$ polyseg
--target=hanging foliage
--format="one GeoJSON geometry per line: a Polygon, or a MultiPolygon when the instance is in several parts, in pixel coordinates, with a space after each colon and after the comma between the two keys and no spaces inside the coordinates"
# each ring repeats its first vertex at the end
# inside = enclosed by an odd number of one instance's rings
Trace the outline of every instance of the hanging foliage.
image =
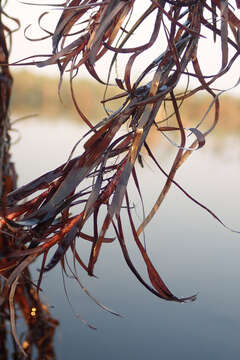
{"type": "MultiPolygon", "coordinates": [[[[172,293],[161,278],[147,253],[142,237],[143,230],[152,219],[173,184],[222,223],[218,217],[203,205],[192,198],[174,179],[177,170],[192,153],[205,145],[206,137],[216,126],[219,116],[221,91],[214,88],[214,82],[228,72],[239,56],[239,38],[240,22],[233,7],[227,1],[215,0],[210,1],[188,0],[175,1],[155,0],[149,1],[149,6],[128,29],[129,16],[141,11],[141,1],[133,0],[97,1],[91,0],[71,0],[58,5],[63,10],[54,32],[46,31],[41,24],[44,13],[39,19],[39,25],[52,39],[52,54],[31,57],[14,64],[20,66],[33,65],[40,68],[56,64],[60,73],[60,91],[62,77],[66,72],[70,77],[70,85],[73,102],[82,120],[89,126],[89,130],[81,140],[84,144],[84,150],[81,155],[75,157],[71,156],[67,162],[8,194],[1,203],[1,227],[13,244],[0,265],[1,274],[8,272],[3,294],[7,297],[17,278],[21,277],[22,272],[36,257],[43,255],[38,285],[39,288],[43,273],[49,271],[59,263],[65,268],[65,253],[71,251],[76,262],[92,277],[95,272],[95,266],[100,256],[103,243],[110,244],[113,240],[118,241],[127,265],[137,278],[150,292],[165,300],[183,302],[195,300],[195,295],[180,299],[172,293]],[[76,100],[73,82],[78,75],[79,67],[85,66],[90,75],[107,88],[112,80],[113,66],[122,54],[128,57],[122,77],[115,77],[115,84],[119,89],[119,95],[109,99],[104,97],[103,102],[104,106],[118,98],[122,98],[122,106],[113,112],[106,110],[107,115],[94,126],[80,108],[76,100]],[[165,183],[153,207],[140,226],[136,225],[132,214],[131,197],[128,191],[128,180],[132,177],[139,196],[142,197],[135,163],[142,158],[140,154],[143,147],[166,179],[165,183]],[[196,126],[185,128],[180,109],[185,100],[202,90],[213,98],[209,108],[214,111],[214,121],[203,131],[201,127],[206,117],[196,126]],[[154,154],[148,140],[149,132],[153,127],[168,139],[171,132],[178,133],[180,141],[177,145],[177,152],[169,173],[164,172],[154,154]],[[212,75],[204,75],[199,60],[198,46],[206,29],[213,35],[205,41],[221,41],[221,67],[212,75]],[[148,280],[138,271],[130,257],[126,240],[126,227],[130,227],[134,241],[145,264],[148,280]],[[150,39],[142,39],[141,43],[128,46],[128,42],[132,40],[144,23],[151,16],[150,39]],[[107,80],[103,80],[97,69],[98,62],[107,53],[112,54],[112,60],[109,65],[109,75],[107,80]],[[189,77],[198,81],[198,85],[193,89],[187,89],[179,94],[176,89],[181,79],[189,77]],[[89,258],[85,262],[75,244],[86,240],[92,243],[89,258]],[[158,55],[148,65],[144,60],[145,52],[157,44],[159,49],[158,55]],[[165,117],[160,123],[156,121],[158,112],[166,103],[171,104],[172,114],[165,117]],[[135,81],[132,73],[137,59],[142,59],[142,71],[135,81]],[[86,233],[83,226],[92,219],[92,233],[86,233]],[[195,138],[192,144],[187,145],[187,136],[190,132],[195,138]],[[107,232],[110,228],[114,229],[116,239],[108,237],[107,232]],[[48,253],[53,246],[58,246],[49,260],[48,253]],[[123,222],[123,214],[127,214],[128,222],[123,222]]],[[[236,1],[235,6],[239,9],[240,3],[236,1]]]]}

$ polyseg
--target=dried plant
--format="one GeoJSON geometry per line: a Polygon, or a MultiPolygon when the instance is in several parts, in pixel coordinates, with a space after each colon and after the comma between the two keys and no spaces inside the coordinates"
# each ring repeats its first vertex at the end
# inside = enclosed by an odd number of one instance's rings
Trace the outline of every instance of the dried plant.
{"type": "MultiPolygon", "coordinates": [[[[215,128],[219,116],[221,91],[213,88],[215,81],[229,71],[239,55],[240,23],[233,6],[240,8],[239,0],[230,5],[228,1],[216,0],[209,1],[189,0],[172,1],[158,0],[149,1],[149,7],[128,30],[128,17],[141,7],[141,1],[128,0],[101,1],[85,0],[71,0],[58,5],[63,11],[53,33],[44,29],[52,39],[52,54],[32,57],[22,60],[14,65],[33,65],[41,67],[57,64],[60,72],[60,90],[63,73],[69,73],[71,91],[74,104],[80,116],[90,129],[80,141],[85,141],[83,153],[76,157],[71,156],[66,163],[23,186],[11,192],[3,199],[1,209],[1,226],[11,241],[12,245],[0,266],[1,274],[10,273],[6,280],[3,294],[6,298],[17,280],[28,265],[37,257],[44,254],[38,283],[39,288],[43,274],[60,262],[65,272],[65,254],[70,248],[74,259],[90,276],[94,275],[95,265],[101,253],[102,243],[111,243],[114,239],[107,236],[108,228],[113,228],[128,266],[140,282],[151,292],[162,299],[179,302],[194,301],[195,295],[181,299],[172,294],[161,278],[148,255],[141,236],[144,229],[157,211],[173,183],[191,199],[220,221],[215,214],[192,198],[174,179],[175,173],[192,152],[204,146],[206,136],[215,128]],[[122,98],[122,106],[114,112],[106,111],[108,115],[94,126],[82,112],[77,103],[73,83],[78,74],[79,67],[84,65],[92,77],[107,87],[110,82],[113,65],[122,54],[127,54],[128,58],[123,76],[115,78],[115,85],[119,87],[119,96],[109,99],[103,98],[103,104],[122,98]],[[137,160],[141,160],[140,151],[143,147],[162,173],[166,176],[166,181],[153,208],[137,229],[133,218],[131,204],[127,188],[131,176],[141,199],[142,197],[135,165],[137,160]],[[214,112],[214,122],[202,132],[201,127],[206,117],[198,124],[186,129],[181,114],[180,106],[191,96],[202,90],[211,95],[212,102],[206,114],[211,108],[214,112]],[[178,133],[180,140],[175,158],[169,173],[165,173],[153,153],[148,141],[149,132],[153,127],[169,140],[168,132],[178,133]],[[221,67],[215,74],[206,76],[202,71],[199,61],[198,46],[205,28],[213,35],[207,41],[220,41],[222,62],[221,67]],[[146,266],[149,282],[147,282],[134,265],[129,254],[126,241],[125,227],[129,225],[137,247],[146,266]],[[150,39],[133,47],[127,47],[128,43],[141,28],[145,20],[150,16],[153,20],[150,39]],[[112,54],[108,78],[105,82],[96,69],[97,62],[107,53],[112,54]],[[196,88],[178,93],[176,89],[181,77],[198,79],[199,84],[196,88]],[[151,63],[145,67],[144,55],[146,50],[157,44],[161,50],[165,40],[166,46],[151,63]],[[82,240],[89,240],[92,244],[87,264],[82,258],[75,245],[82,240]],[[160,122],[156,120],[159,110],[166,103],[170,104],[173,113],[160,122]],[[135,81],[131,81],[135,60],[142,57],[143,70],[135,81]],[[92,234],[85,233],[83,227],[92,218],[92,234]],[[49,250],[57,244],[57,250],[47,263],[49,250]],[[191,145],[187,145],[187,133],[194,135],[195,139],[191,145]],[[122,221],[122,212],[128,216],[128,225],[122,221]]],[[[44,13],[39,20],[40,25],[44,13]]]]}

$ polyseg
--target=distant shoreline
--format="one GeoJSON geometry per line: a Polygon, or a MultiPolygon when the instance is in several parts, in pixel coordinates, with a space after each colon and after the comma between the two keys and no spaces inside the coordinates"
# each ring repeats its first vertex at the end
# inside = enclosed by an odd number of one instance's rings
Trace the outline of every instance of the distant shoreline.
{"type": "MultiPolygon", "coordinates": [[[[58,78],[38,74],[24,70],[25,71],[12,71],[14,82],[11,103],[11,113],[26,116],[33,114],[37,114],[42,118],[54,119],[67,117],[69,120],[82,121],[74,107],[70,92],[68,81],[64,80],[62,84],[61,93],[62,103],[58,95],[58,78]]],[[[84,79],[78,80],[74,83],[75,95],[79,105],[84,114],[94,123],[98,122],[102,118],[107,117],[101,102],[104,92],[104,86],[93,81],[84,79]]],[[[220,109],[220,118],[217,127],[217,131],[240,132],[240,102],[238,98],[230,95],[223,95],[220,99],[221,108],[220,109]]],[[[184,107],[180,108],[182,118],[184,125],[194,127],[201,119],[211,103],[212,98],[204,96],[198,94],[185,101],[184,107]]],[[[111,103],[107,103],[107,107],[114,111],[121,103],[121,98],[111,103]]],[[[122,91],[116,87],[109,87],[108,97],[118,94],[122,91]]],[[[213,110],[211,110],[208,116],[206,127],[213,122],[213,110]]],[[[157,121],[160,121],[166,117],[162,107],[157,121]]],[[[170,115],[173,111],[167,108],[167,114],[170,115]]],[[[168,125],[173,123],[175,119],[168,120],[168,125]]],[[[168,107],[167,101],[165,106],[168,107]]]]}

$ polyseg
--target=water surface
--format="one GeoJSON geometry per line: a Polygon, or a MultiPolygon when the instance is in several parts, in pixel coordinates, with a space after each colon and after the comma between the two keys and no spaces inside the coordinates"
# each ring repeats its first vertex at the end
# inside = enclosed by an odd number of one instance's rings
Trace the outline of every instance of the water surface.
{"type": "MultiPolygon", "coordinates": [[[[146,231],[147,248],[154,264],[174,294],[178,297],[199,294],[195,303],[180,304],[163,301],[147,291],[135,278],[126,266],[117,241],[112,244],[106,244],[96,268],[97,279],[89,278],[79,270],[79,274],[84,283],[97,299],[122,314],[124,318],[118,318],[99,309],[81,290],[74,280],[67,279],[67,289],[74,311],[96,327],[97,331],[89,330],[74,316],[63,289],[60,265],[45,276],[42,286],[44,291],[43,300],[52,307],[52,315],[60,321],[55,340],[57,360],[94,359],[116,360],[125,359],[158,359],[171,360],[176,357],[180,359],[207,359],[216,360],[236,359],[240,352],[239,332],[240,328],[240,291],[239,287],[240,273],[239,265],[240,243],[240,236],[226,229],[173,186],[157,215],[146,231]]],[[[179,171],[176,179],[190,194],[210,208],[230,227],[240,229],[239,213],[240,143],[238,135],[224,138],[209,138],[206,146],[192,155],[179,171]]],[[[13,155],[19,175],[19,185],[29,181],[65,161],[73,145],[84,131],[78,124],[66,121],[52,122],[31,120],[16,124],[22,137],[20,142],[13,147],[13,155]]],[[[144,157],[144,169],[137,168],[145,200],[146,211],[150,208],[161,188],[164,178],[149,158],[144,157]]],[[[173,156],[167,147],[159,146],[154,150],[163,167],[169,168],[168,158],[173,156]]],[[[144,268],[136,253],[133,241],[129,234],[128,245],[138,267],[144,273],[144,268]]],[[[141,203],[130,189],[136,209],[136,217],[142,217],[141,203]]],[[[80,242],[78,246],[79,252],[86,252],[87,245],[80,242]]],[[[33,264],[33,271],[37,268],[37,264],[33,264]]]]}

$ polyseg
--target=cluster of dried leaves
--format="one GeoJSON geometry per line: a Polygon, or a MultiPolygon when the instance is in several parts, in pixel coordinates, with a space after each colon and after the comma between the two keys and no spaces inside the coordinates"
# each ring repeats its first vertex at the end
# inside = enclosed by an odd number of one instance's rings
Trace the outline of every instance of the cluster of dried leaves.
{"type": "MultiPolygon", "coordinates": [[[[60,261],[65,271],[65,255],[67,250],[71,249],[74,259],[90,276],[94,276],[94,267],[100,255],[103,243],[110,243],[115,239],[107,237],[108,228],[113,228],[128,266],[142,284],[155,295],[166,300],[181,302],[194,300],[195,296],[180,298],[174,296],[163,281],[149,258],[141,237],[144,228],[152,218],[165,197],[172,183],[184,191],[173,179],[177,170],[193,151],[202,147],[205,142],[205,138],[214,128],[218,120],[220,104],[219,99],[221,92],[213,88],[212,84],[229,70],[239,56],[240,42],[240,22],[235,13],[234,6],[240,8],[239,0],[230,5],[228,1],[216,0],[209,1],[189,0],[151,0],[147,9],[128,30],[128,22],[130,15],[141,8],[141,1],[133,0],[96,1],[92,0],[71,0],[58,5],[63,11],[53,33],[43,28],[41,23],[44,13],[39,19],[40,26],[52,40],[52,54],[32,57],[20,62],[21,66],[28,64],[40,67],[57,64],[60,72],[60,81],[64,73],[68,72],[70,76],[70,85],[73,101],[79,114],[90,129],[81,140],[85,141],[83,153],[75,158],[71,157],[66,163],[8,194],[3,200],[1,206],[1,228],[8,237],[12,245],[8,253],[0,262],[0,274],[10,273],[5,283],[3,296],[8,296],[9,292],[26,267],[38,256],[43,255],[38,285],[39,289],[43,273],[50,270],[60,261]],[[132,214],[127,187],[130,177],[132,177],[140,197],[141,193],[135,166],[143,147],[159,169],[163,171],[148,144],[148,136],[152,126],[164,135],[172,131],[179,133],[180,141],[170,172],[166,175],[166,181],[153,208],[137,229],[132,214]],[[112,61],[109,66],[109,80],[115,61],[124,53],[128,58],[123,76],[115,78],[115,85],[119,87],[119,97],[123,98],[122,106],[116,111],[107,113],[107,117],[94,126],[90,122],[78,106],[74,93],[73,82],[78,73],[80,66],[84,65],[93,78],[107,86],[109,81],[104,82],[96,69],[96,64],[107,52],[112,54],[112,61]],[[198,129],[201,124],[185,130],[179,107],[188,98],[202,89],[211,95],[213,100],[211,106],[215,114],[213,124],[203,132],[198,129]],[[198,59],[198,45],[205,28],[213,35],[207,41],[220,41],[222,62],[221,68],[212,76],[205,76],[202,72],[198,59]],[[130,227],[134,240],[146,266],[149,282],[138,271],[131,260],[125,240],[125,227],[130,227]],[[160,49],[166,40],[166,48],[144,68],[145,62],[141,73],[135,81],[130,80],[135,61],[154,45],[158,44],[160,49]],[[133,47],[126,46],[150,15],[153,19],[150,39],[143,44],[137,44],[133,47]],[[196,78],[200,84],[194,89],[176,95],[175,89],[182,77],[196,78]],[[81,239],[90,241],[92,245],[87,264],[81,257],[75,246],[81,239]],[[172,104],[173,114],[160,123],[156,123],[156,116],[160,108],[167,101],[172,104]],[[92,219],[92,234],[87,234],[83,229],[88,219],[92,219]],[[195,140],[190,146],[186,145],[187,131],[195,135],[195,140]],[[123,223],[122,212],[128,213],[129,224],[123,223]],[[51,259],[47,262],[49,250],[57,246],[51,259]],[[71,209],[77,205],[78,212],[73,214],[71,209]],[[229,56],[229,47],[234,55],[229,56]],[[127,122],[128,130],[124,130],[127,122]]],[[[103,104],[114,99],[103,99],[103,104]]],[[[220,221],[211,211],[205,208],[209,212],[220,221]]]]}

